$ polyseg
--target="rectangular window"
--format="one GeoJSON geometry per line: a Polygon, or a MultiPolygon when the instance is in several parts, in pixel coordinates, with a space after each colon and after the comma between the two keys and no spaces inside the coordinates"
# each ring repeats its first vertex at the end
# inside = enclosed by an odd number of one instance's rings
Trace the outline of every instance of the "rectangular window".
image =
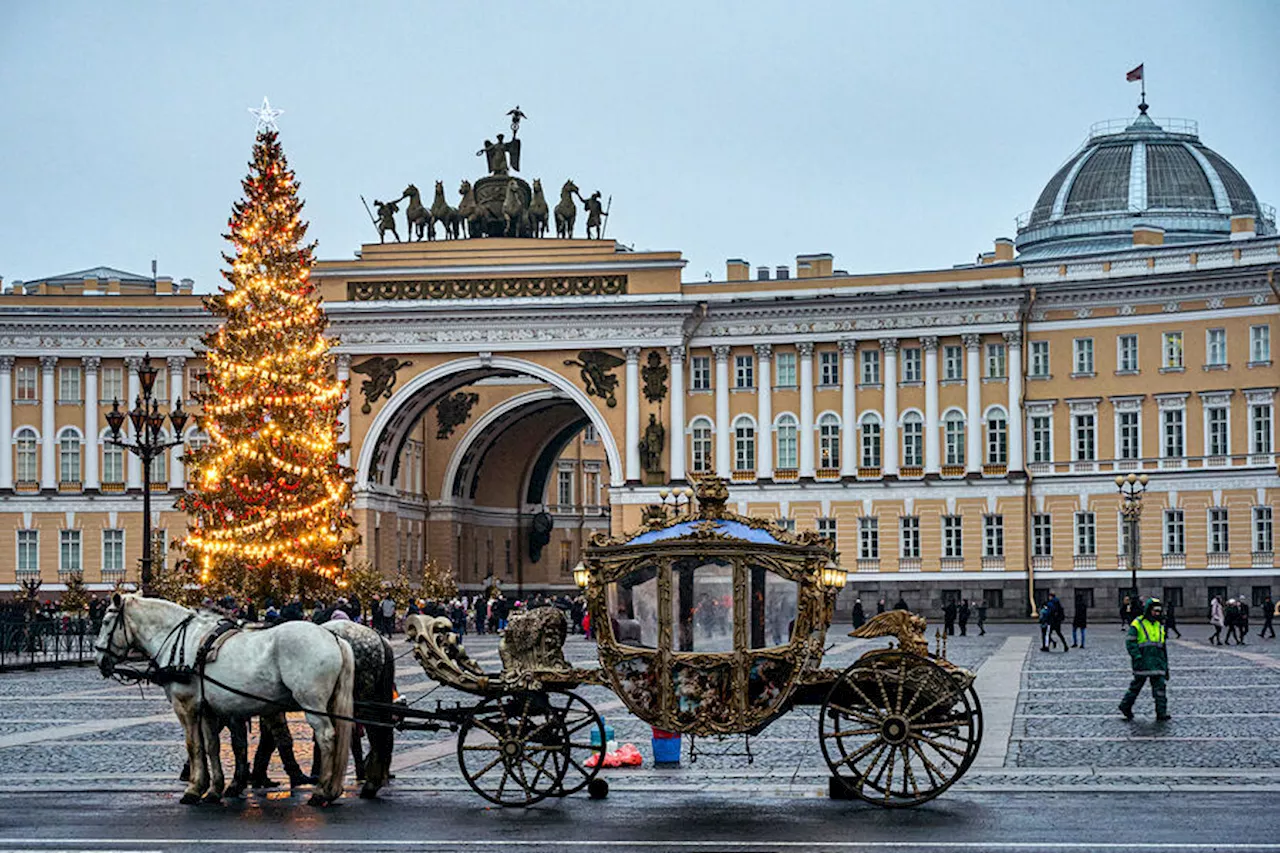
{"type": "Polygon", "coordinates": [[[33,529],[22,529],[17,531],[17,572],[25,574],[35,574],[39,572],[39,557],[38,553],[39,537],[38,531],[33,529]]]}
{"type": "Polygon", "coordinates": [[[1254,405],[1250,407],[1251,433],[1251,453],[1258,454],[1266,454],[1271,452],[1272,442],[1272,405],[1268,403],[1254,405]]]}
{"type": "Polygon", "coordinates": [[[1169,509],[1164,511],[1164,554],[1185,554],[1185,536],[1184,513],[1181,509],[1169,509]]]}
{"type": "Polygon", "coordinates": [[[104,529],[102,536],[102,573],[119,573],[124,571],[124,529],[104,529]]]}
{"type": "Polygon", "coordinates": [[[1171,606],[1181,608],[1184,602],[1183,587],[1163,587],[1162,594],[1163,601],[1166,606],[1171,606]]]}
{"type": "Polygon", "coordinates": [[[193,365],[189,364],[187,368],[187,379],[185,389],[187,399],[196,400],[199,395],[205,393],[206,389],[208,374],[204,366],[197,364],[193,365]]]}
{"type": "Polygon", "coordinates": [[[167,529],[153,529],[151,545],[153,563],[157,570],[163,570],[166,565],[166,559],[169,547],[169,541],[167,537],[167,529]]]}
{"type": "Polygon", "coordinates": [[[1140,428],[1139,421],[1140,413],[1136,411],[1121,411],[1117,415],[1118,436],[1119,440],[1118,455],[1120,459],[1135,460],[1140,458],[1140,428]]]}
{"type": "Polygon", "coordinates": [[[984,520],[984,536],[985,556],[992,557],[1004,557],[1004,534],[1003,517],[999,515],[985,515],[984,520]]]}
{"type": "Polygon", "coordinates": [[[921,349],[916,346],[902,349],[902,381],[905,383],[922,381],[922,364],[921,349]]]}
{"type": "Polygon", "coordinates": [[[1136,334],[1120,335],[1117,340],[1118,351],[1117,360],[1117,371],[1123,373],[1135,373],[1139,371],[1138,352],[1138,339],[1136,334]]]}
{"type": "Polygon", "coordinates": [[[790,517],[779,519],[775,522],[784,529],[789,532],[795,532],[796,523],[794,518],[790,517]]]}
{"type": "Polygon", "coordinates": [[[1096,522],[1094,513],[1085,511],[1075,513],[1076,541],[1076,554],[1082,556],[1089,556],[1096,555],[1096,522]]]}
{"type": "Polygon", "coordinates": [[[944,358],[944,380],[962,380],[964,376],[964,352],[961,346],[948,345],[943,348],[944,358]]]}
{"type": "Polygon", "coordinates": [[[860,559],[879,559],[878,519],[867,517],[859,518],[859,540],[860,544],[859,553],[860,559]]]}
{"type": "Polygon", "coordinates": [[[1037,377],[1048,377],[1050,373],[1049,354],[1049,341],[1031,341],[1029,345],[1030,353],[1030,376],[1037,377]]]}
{"type": "Polygon", "coordinates": [[[1209,509],[1209,553],[1216,554],[1228,554],[1230,550],[1229,543],[1229,533],[1228,510],[1224,507],[1214,507],[1209,509]]]}
{"type": "Polygon", "coordinates": [[[900,522],[901,557],[911,559],[920,559],[921,553],[920,520],[915,516],[902,516],[900,522]]]}
{"type": "Polygon", "coordinates": [[[584,443],[593,444],[598,443],[599,439],[595,425],[590,423],[583,427],[582,438],[584,443]]]}
{"type": "Polygon", "coordinates": [[[1253,525],[1253,551],[1261,553],[1272,553],[1274,541],[1273,536],[1273,509],[1269,506],[1255,506],[1252,511],[1253,525]]]}
{"type": "Polygon", "coordinates": [[[1180,409],[1166,409],[1162,414],[1163,433],[1164,437],[1163,448],[1165,458],[1180,458],[1184,456],[1184,411],[1180,409]]]}
{"type": "Polygon", "coordinates": [[[559,542],[560,565],[561,573],[566,573],[570,571],[571,567],[571,559],[572,555],[571,548],[571,543],[566,541],[559,542]]]}
{"type": "Polygon", "coordinates": [[[706,472],[711,470],[712,458],[712,431],[707,421],[703,420],[693,427],[691,440],[692,450],[692,464],[694,472],[706,472]]]}
{"type": "Polygon", "coordinates": [[[1078,338],[1073,341],[1074,365],[1074,374],[1090,375],[1094,373],[1094,342],[1092,338],[1078,338]]]}
{"type": "MultiPolygon", "coordinates": [[[[124,450],[120,447],[104,444],[102,451],[103,455],[102,472],[102,483],[119,484],[124,482],[124,450]]],[[[88,452],[93,452],[91,448],[88,452]]]]}
{"type": "Polygon", "coordinates": [[[15,399],[33,401],[38,400],[38,378],[37,367],[33,365],[18,365],[15,370],[15,399]]]}
{"type": "Polygon", "coordinates": [[[1038,415],[1030,417],[1031,462],[1052,462],[1051,443],[1051,417],[1046,415],[1038,415]]]}
{"type": "Polygon", "coordinates": [[[1006,378],[1006,346],[1002,343],[991,343],[986,345],[986,360],[987,368],[986,377],[991,378],[1006,378]]]}
{"type": "Polygon", "coordinates": [[[955,515],[943,515],[942,519],[943,523],[943,557],[963,558],[963,546],[961,516],[955,515]]]}
{"type": "Polygon", "coordinates": [[[1224,407],[1214,407],[1206,410],[1207,426],[1207,454],[1211,456],[1227,455],[1229,451],[1229,445],[1228,420],[1229,410],[1224,407]]]}
{"type": "Polygon", "coordinates": [[[992,589],[983,589],[982,593],[983,599],[983,604],[990,609],[1004,608],[1003,589],[997,588],[992,589]]]}
{"type": "Polygon", "coordinates": [[[1211,604],[1214,598],[1217,598],[1224,603],[1229,597],[1227,590],[1228,588],[1224,586],[1219,586],[1211,585],[1207,587],[1207,604],[1211,604]]]}
{"type": "Polygon", "coordinates": [[[817,518],[817,533],[822,537],[835,542],[837,537],[837,527],[835,518],[817,518]]]}
{"type": "Polygon", "coordinates": [[[1050,556],[1052,552],[1052,520],[1050,515],[1046,513],[1037,513],[1032,516],[1033,556],[1050,556]]]}
{"type": "Polygon", "coordinates": [[[834,386],[839,385],[840,357],[838,352],[833,350],[819,351],[819,384],[823,386],[834,386]]]}
{"type": "Polygon", "coordinates": [[[755,387],[754,376],[754,355],[737,355],[735,358],[735,387],[741,389],[749,389],[755,387]]]}
{"type": "Polygon", "coordinates": [[[60,530],[59,543],[59,573],[72,573],[81,571],[81,531],[73,529],[60,530]]]}
{"type": "Polygon", "coordinates": [[[558,471],[557,484],[557,504],[564,506],[571,506],[573,502],[574,471],[562,469],[558,471]]]}
{"type": "Polygon", "coordinates": [[[874,385],[880,383],[880,352],[877,350],[861,350],[862,384],[867,385],[874,385]]]}
{"type": "Polygon", "coordinates": [[[691,390],[711,390],[711,373],[710,358],[706,356],[692,356],[691,361],[691,390]]]}
{"type": "Polygon", "coordinates": [[[81,403],[81,368],[77,366],[61,366],[58,370],[58,402],[65,403],[81,403]]]}
{"type": "Polygon", "coordinates": [[[1162,366],[1167,369],[1180,369],[1184,367],[1183,332],[1165,332],[1162,338],[1163,342],[1162,349],[1163,359],[1162,366]]]}
{"type": "Polygon", "coordinates": [[[795,353],[785,352],[776,354],[775,358],[776,376],[776,385],[780,387],[789,388],[797,386],[797,359],[795,353]]]}
{"type": "Polygon", "coordinates": [[[755,439],[755,431],[752,423],[743,421],[736,426],[734,431],[735,437],[735,471],[754,471],[756,466],[755,459],[756,444],[755,439]]]}
{"type": "Polygon", "coordinates": [[[1075,438],[1076,460],[1081,461],[1094,461],[1096,457],[1096,439],[1095,414],[1080,414],[1075,416],[1075,438]]]}
{"type": "Polygon", "coordinates": [[[1206,364],[1210,366],[1225,366],[1227,362],[1226,337],[1226,329],[1207,329],[1206,350],[1206,364]]]}
{"type": "Polygon", "coordinates": [[[123,370],[119,367],[102,367],[100,374],[100,400],[109,402],[120,400],[123,406],[126,402],[125,397],[123,379],[123,370]]]}
{"type": "Polygon", "coordinates": [[[159,368],[153,386],[153,397],[162,403],[169,402],[167,396],[167,372],[165,369],[165,362],[161,360],[158,366],[159,368]]]}
{"type": "Polygon", "coordinates": [[[1271,361],[1270,330],[1270,325],[1255,325],[1250,327],[1250,362],[1264,364],[1271,361]]]}

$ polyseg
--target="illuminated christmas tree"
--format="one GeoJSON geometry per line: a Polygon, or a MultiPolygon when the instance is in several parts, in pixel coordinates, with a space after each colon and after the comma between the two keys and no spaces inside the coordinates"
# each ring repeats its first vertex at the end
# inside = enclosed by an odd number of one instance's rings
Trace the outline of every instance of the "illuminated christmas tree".
{"type": "Polygon", "coordinates": [[[300,218],[303,203],[273,127],[258,131],[242,201],[235,203],[226,237],[234,248],[223,275],[231,285],[205,301],[208,308],[223,324],[205,336],[207,379],[204,392],[195,395],[203,407],[198,422],[209,438],[208,444],[188,452],[189,486],[179,505],[190,515],[184,544],[204,584],[237,590],[256,598],[292,593],[315,594],[341,579],[345,557],[356,539],[349,511],[351,470],[339,463],[343,385],[335,377],[325,314],[310,277],[315,243],[303,242],[307,226],[300,218]]]}

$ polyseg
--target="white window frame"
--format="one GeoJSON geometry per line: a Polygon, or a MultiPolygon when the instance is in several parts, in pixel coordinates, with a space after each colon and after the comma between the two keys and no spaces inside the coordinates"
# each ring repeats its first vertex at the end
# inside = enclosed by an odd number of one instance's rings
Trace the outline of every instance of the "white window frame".
{"type": "Polygon", "coordinates": [[[59,483],[81,483],[85,443],[77,429],[68,427],[58,435],[57,452],[59,479],[59,483]]]}
{"type": "Polygon", "coordinates": [[[1250,325],[1250,364],[1265,365],[1271,363],[1271,337],[1269,324],[1250,325]]]}
{"type": "Polygon", "coordinates": [[[908,467],[922,467],[924,463],[924,420],[922,415],[915,411],[908,411],[902,416],[901,425],[902,444],[901,465],[908,467]]]}
{"type": "Polygon", "coordinates": [[[986,372],[985,377],[991,379],[1007,379],[1007,350],[1004,343],[993,342],[985,344],[986,364],[986,372]]]}
{"type": "Polygon", "coordinates": [[[83,552],[82,531],[76,528],[66,528],[59,531],[59,559],[58,568],[59,574],[83,572],[83,552]]]}
{"type": "Polygon", "coordinates": [[[901,351],[902,371],[902,383],[914,383],[922,381],[923,375],[922,351],[920,347],[904,347],[901,351]]]}
{"type": "Polygon", "coordinates": [[[122,406],[126,404],[125,396],[124,373],[123,368],[118,366],[102,366],[100,373],[100,382],[99,397],[102,402],[109,403],[120,399],[122,406]]]}
{"type": "Polygon", "coordinates": [[[964,381],[965,357],[963,347],[958,345],[947,345],[943,347],[944,363],[944,371],[943,378],[947,381],[964,381]]]}
{"type": "Polygon", "coordinates": [[[1273,522],[1274,512],[1272,506],[1254,506],[1251,513],[1252,523],[1252,529],[1253,551],[1257,553],[1274,553],[1274,529],[1273,522]]]}
{"type": "Polygon", "coordinates": [[[1117,372],[1123,374],[1139,372],[1140,368],[1138,334],[1126,334],[1117,336],[1117,372]]]}
{"type": "Polygon", "coordinates": [[[862,418],[859,425],[859,457],[860,467],[867,468],[880,468],[883,460],[883,433],[882,422],[878,414],[873,412],[867,412],[862,418]]]}
{"type": "Polygon", "coordinates": [[[910,515],[900,516],[900,543],[901,557],[905,559],[920,559],[922,554],[920,531],[920,520],[918,516],[910,515]]]}
{"type": "Polygon", "coordinates": [[[689,425],[691,470],[698,473],[706,473],[714,470],[714,424],[704,416],[695,418],[689,425]]]}
{"type": "Polygon", "coordinates": [[[39,539],[39,529],[23,528],[16,531],[15,546],[15,562],[16,570],[19,575],[27,575],[38,574],[40,570],[39,539]]]}
{"type": "Polygon", "coordinates": [[[1211,328],[1206,330],[1206,351],[1205,365],[1212,367],[1225,367],[1228,363],[1227,350],[1227,337],[1225,328],[1211,328]]]}
{"type": "Polygon", "coordinates": [[[819,360],[819,385],[825,387],[834,387],[840,385],[840,353],[835,350],[823,350],[818,352],[819,360]]]}
{"type": "Polygon", "coordinates": [[[988,464],[997,465],[1006,465],[1008,461],[1008,419],[1003,409],[999,407],[994,407],[987,412],[984,422],[986,429],[986,459],[988,464]]]}
{"type": "Polygon", "coordinates": [[[860,363],[861,371],[861,384],[866,386],[881,385],[881,354],[879,350],[873,349],[863,349],[861,353],[860,363]]]}
{"type": "Polygon", "coordinates": [[[81,365],[58,365],[57,388],[57,402],[61,404],[79,404],[83,402],[82,397],[83,379],[81,365]]]}
{"type": "Polygon", "coordinates": [[[103,440],[101,444],[102,450],[101,477],[102,483],[119,484],[124,484],[126,475],[126,461],[124,448],[110,444],[103,440]],[[113,473],[111,461],[118,460],[118,468],[113,473]]]}
{"type": "Polygon", "coordinates": [[[40,478],[40,435],[33,427],[25,426],[18,429],[14,436],[15,458],[15,479],[19,482],[38,482],[40,478]]]}
{"type": "Polygon", "coordinates": [[[1249,419],[1250,453],[1255,455],[1270,454],[1274,447],[1274,410],[1272,401],[1268,400],[1264,402],[1254,402],[1249,405],[1249,419]]]}
{"type": "Polygon", "coordinates": [[[833,517],[819,517],[816,522],[816,530],[819,535],[834,542],[837,540],[837,520],[833,517]]]}
{"type": "Polygon", "coordinates": [[[957,410],[946,412],[943,418],[944,457],[946,466],[962,466],[966,464],[966,447],[968,426],[963,413],[957,410]]]}
{"type": "Polygon", "coordinates": [[[1092,511],[1082,510],[1074,513],[1075,531],[1075,556],[1096,556],[1097,550],[1096,523],[1096,515],[1092,511]]]}
{"type": "Polygon", "coordinates": [[[1072,414],[1072,460],[1079,462],[1097,462],[1097,412],[1078,412],[1072,414]],[[1089,443],[1087,456],[1081,453],[1083,445],[1081,438],[1086,418],[1087,420],[1087,430],[1091,439],[1089,443]]]}
{"type": "Polygon", "coordinates": [[[738,390],[749,390],[755,388],[755,355],[748,353],[739,353],[734,356],[734,388],[738,390]]]}
{"type": "Polygon", "coordinates": [[[1142,410],[1140,405],[1129,408],[1116,408],[1114,413],[1116,434],[1115,455],[1116,459],[1128,461],[1140,460],[1142,456],[1142,410]],[[1125,419],[1133,418],[1131,442],[1126,442],[1126,428],[1125,419]],[[1126,444],[1131,444],[1132,453],[1126,453],[1126,444]]]}
{"type": "Polygon", "coordinates": [[[1231,452],[1231,432],[1230,403],[1224,404],[1204,404],[1204,455],[1209,456],[1229,456],[1231,452]],[[1215,439],[1220,434],[1221,440],[1221,446],[1215,447],[1215,439]],[[1220,421],[1215,425],[1215,416],[1220,417],[1220,421]],[[1214,427],[1220,426],[1221,430],[1214,427]]]}
{"type": "Polygon", "coordinates": [[[988,557],[1004,557],[1004,533],[1003,516],[999,514],[984,515],[984,555],[988,557]]]}
{"type": "Polygon", "coordinates": [[[780,388],[794,388],[798,386],[797,373],[797,357],[795,352],[779,352],[774,354],[776,386],[780,388]]]}
{"type": "Polygon", "coordinates": [[[125,530],[121,528],[103,528],[102,533],[102,565],[101,569],[104,575],[111,573],[123,573],[125,568],[125,530]]]}
{"type": "Polygon", "coordinates": [[[1029,341],[1029,363],[1030,368],[1029,377],[1046,378],[1050,376],[1050,342],[1046,340],[1029,341]]]}
{"type": "Polygon", "coordinates": [[[958,515],[942,515],[943,537],[943,557],[963,559],[963,528],[962,517],[958,515]]]}
{"type": "Polygon", "coordinates": [[[865,517],[859,517],[859,559],[879,559],[878,519],[874,517],[865,517]]]}
{"type": "Polygon", "coordinates": [[[841,422],[839,416],[831,412],[826,412],[819,416],[817,424],[818,437],[819,465],[825,468],[839,468],[841,463],[841,422]]]}
{"type": "Polygon", "coordinates": [[[1165,509],[1163,514],[1164,540],[1163,554],[1185,554],[1185,514],[1183,510],[1178,508],[1165,509]]]}
{"type": "Polygon", "coordinates": [[[1047,513],[1035,513],[1032,517],[1032,534],[1033,556],[1052,556],[1053,551],[1052,516],[1047,513]]]}
{"type": "Polygon", "coordinates": [[[1086,338],[1077,338],[1073,340],[1073,375],[1080,376],[1090,376],[1095,375],[1094,340],[1091,336],[1086,338]]]}
{"type": "Polygon", "coordinates": [[[691,372],[690,389],[694,391],[712,391],[712,384],[711,361],[709,356],[693,356],[690,358],[691,372]]]}
{"type": "Polygon", "coordinates": [[[797,417],[788,412],[779,414],[774,424],[775,440],[775,468],[783,470],[793,470],[798,468],[798,438],[799,430],[797,417]]]}
{"type": "Polygon", "coordinates": [[[1230,534],[1229,515],[1227,507],[1210,507],[1208,511],[1208,553],[1221,555],[1230,553],[1230,534]]]}
{"type": "Polygon", "coordinates": [[[40,384],[38,366],[26,364],[16,366],[14,370],[14,401],[34,402],[39,400],[40,384]]]}
{"type": "Polygon", "coordinates": [[[1185,368],[1185,354],[1184,337],[1181,331],[1162,332],[1162,369],[1169,370],[1180,370],[1185,368]]]}
{"type": "Polygon", "coordinates": [[[1162,459],[1173,459],[1186,458],[1186,415],[1185,408],[1177,406],[1170,406],[1160,410],[1160,446],[1162,459]],[[1173,440],[1176,435],[1176,447],[1173,440]]]}
{"type": "Polygon", "coordinates": [[[734,461],[734,471],[755,472],[757,458],[756,447],[758,436],[755,421],[749,415],[740,415],[733,421],[734,461]]]}
{"type": "Polygon", "coordinates": [[[1027,433],[1030,439],[1030,462],[1037,463],[1053,463],[1053,416],[1051,412],[1032,414],[1028,416],[1028,428],[1027,433]]]}

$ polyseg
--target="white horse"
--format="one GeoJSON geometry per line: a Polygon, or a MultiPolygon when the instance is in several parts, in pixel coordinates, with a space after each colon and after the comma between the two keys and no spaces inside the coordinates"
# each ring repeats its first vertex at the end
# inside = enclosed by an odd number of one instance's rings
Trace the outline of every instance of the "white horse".
{"type": "Polygon", "coordinates": [[[195,611],[162,599],[115,594],[105,614],[95,648],[97,665],[105,677],[132,652],[142,652],[162,673],[173,666],[176,679],[164,679],[164,690],[184,729],[191,774],[181,803],[216,802],[222,797],[225,781],[220,760],[217,735],[221,720],[277,713],[290,709],[303,709],[320,751],[320,781],[309,803],[324,806],[342,795],[352,732],[354,657],[348,642],[310,622],[287,622],[268,630],[239,631],[226,638],[214,659],[199,672],[181,672],[194,665],[203,639],[222,618],[213,613],[195,611]],[[206,746],[210,751],[212,778],[206,764],[206,746]]]}

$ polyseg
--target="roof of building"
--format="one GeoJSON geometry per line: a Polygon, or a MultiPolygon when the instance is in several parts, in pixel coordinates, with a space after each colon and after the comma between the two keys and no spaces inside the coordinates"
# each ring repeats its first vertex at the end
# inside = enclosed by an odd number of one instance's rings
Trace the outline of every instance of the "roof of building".
{"type": "Polygon", "coordinates": [[[151,283],[154,279],[148,275],[141,275],[105,266],[99,266],[91,268],[48,277],[42,277],[31,281],[53,284],[75,283],[90,279],[105,281],[117,280],[123,282],[151,283]]]}
{"type": "Polygon", "coordinates": [[[1161,227],[1167,244],[1229,238],[1231,216],[1253,215],[1258,236],[1276,234],[1274,211],[1259,202],[1246,180],[1226,159],[1200,142],[1196,122],[1180,119],[1153,119],[1146,114],[1145,105],[1136,119],[1104,122],[1094,125],[1085,144],[1063,164],[1044,187],[1031,211],[1020,218],[1016,243],[1020,259],[1030,260],[1122,248],[1131,244],[1134,225],[1161,227]]]}

